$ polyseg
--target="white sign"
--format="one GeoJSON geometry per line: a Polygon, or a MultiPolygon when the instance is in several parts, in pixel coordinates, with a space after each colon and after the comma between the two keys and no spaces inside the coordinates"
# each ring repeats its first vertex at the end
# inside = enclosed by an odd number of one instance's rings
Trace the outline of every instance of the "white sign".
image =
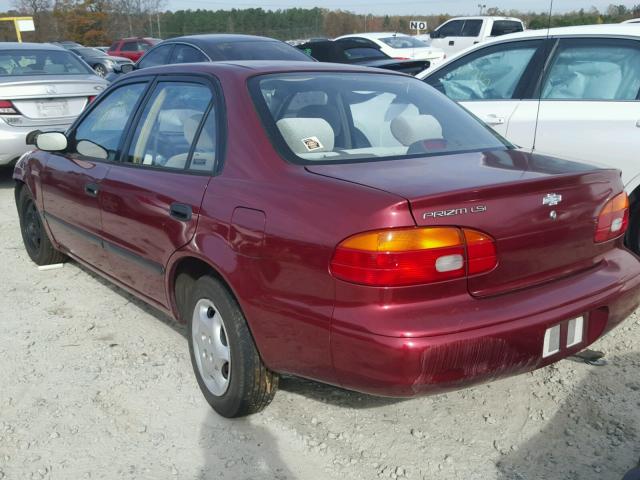
{"type": "Polygon", "coordinates": [[[18,28],[21,32],[28,32],[35,31],[35,26],[33,20],[28,19],[30,20],[17,20],[17,24],[18,28]]]}
{"type": "Polygon", "coordinates": [[[410,23],[410,29],[413,30],[427,30],[427,22],[425,21],[421,21],[411,20],[410,23]]]}

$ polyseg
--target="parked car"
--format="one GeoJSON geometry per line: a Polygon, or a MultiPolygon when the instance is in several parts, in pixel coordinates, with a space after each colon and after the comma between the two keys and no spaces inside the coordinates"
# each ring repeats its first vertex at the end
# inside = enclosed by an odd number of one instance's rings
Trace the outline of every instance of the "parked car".
{"type": "Polygon", "coordinates": [[[162,40],[146,37],[131,37],[129,38],[124,38],[114,42],[107,52],[108,55],[127,58],[135,62],[140,59],[145,52],[162,40]]]}
{"type": "Polygon", "coordinates": [[[280,372],[300,376],[367,393],[390,396],[410,396],[453,389],[543,367],[580,351],[623,321],[640,303],[640,262],[621,242],[627,225],[628,201],[617,171],[520,152],[443,95],[411,76],[361,67],[310,62],[247,61],[191,64],[139,70],[121,78],[92,104],[66,133],[41,133],[36,140],[39,149],[23,157],[15,166],[16,198],[26,252],[37,265],[62,262],[67,255],[188,325],[188,341],[195,375],[206,399],[220,415],[233,417],[261,410],[273,398],[280,372]]]}
{"type": "Polygon", "coordinates": [[[346,35],[336,38],[336,40],[348,39],[356,39],[361,42],[363,46],[367,46],[379,49],[388,56],[397,60],[427,60],[433,65],[442,61],[446,57],[442,49],[431,47],[422,41],[408,35],[392,32],[375,32],[346,35]]]}
{"type": "Polygon", "coordinates": [[[93,48],[95,48],[105,53],[107,53],[110,47],[108,46],[97,46],[93,48]]]}
{"type": "MultiPolygon", "coordinates": [[[[192,63],[237,60],[264,60],[313,61],[309,57],[294,47],[281,41],[266,37],[235,34],[203,34],[178,37],[163,41],[147,52],[135,65],[133,69],[142,69],[156,66],[181,63],[192,63]]],[[[110,74],[106,78],[111,82],[117,78],[118,74],[110,74]]]]}
{"type": "Polygon", "coordinates": [[[27,134],[36,129],[45,130],[65,130],[90,101],[105,88],[106,82],[98,77],[86,64],[71,53],[59,47],[47,44],[1,42],[0,50],[0,165],[11,163],[30,148],[26,142],[27,134]]]}
{"type": "Polygon", "coordinates": [[[491,38],[524,31],[525,27],[523,21],[517,18],[507,17],[498,17],[479,16],[475,17],[458,17],[448,20],[437,28],[430,34],[415,36],[431,46],[442,49],[448,57],[475,44],[481,43],[491,38]]]}
{"type": "Polygon", "coordinates": [[[430,62],[421,60],[397,60],[393,59],[381,51],[380,47],[373,47],[369,45],[369,41],[365,39],[366,45],[358,38],[347,38],[339,40],[312,40],[295,46],[314,59],[324,62],[354,64],[396,71],[412,75],[416,75],[430,66],[430,62]]]}
{"type": "Polygon", "coordinates": [[[640,31],[636,26],[619,24],[559,28],[548,30],[532,31],[501,37],[489,43],[478,45],[424,74],[425,81],[461,104],[510,141],[527,150],[621,169],[623,182],[631,200],[631,226],[627,241],[630,248],[640,255],[640,164],[637,159],[640,147],[640,31]]]}
{"type": "Polygon", "coordinates": [[[130,59],[123,57],[117,57],[111,56],[96,48],[84,47],[78,48],[69,48],[69,51],[77,55],[85,61],[88,65],[92,67],[99,76],[104,77],[109,73],[113,72],[120,73],[126,73],[133,70],[134,63],[130,59]]]}
{"type": "Polygon", "coordinates": [[[628,20],[627,20],[621,23],[626,24],[635,24],[640,23],[640,18],[636,18],[628,20]]]}

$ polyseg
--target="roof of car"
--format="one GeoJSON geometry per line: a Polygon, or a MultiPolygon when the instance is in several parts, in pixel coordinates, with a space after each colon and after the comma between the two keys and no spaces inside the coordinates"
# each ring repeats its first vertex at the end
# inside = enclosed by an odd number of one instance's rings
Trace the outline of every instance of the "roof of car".
{"type": "Polygon", "coordinates": [[[226,72],[240,74],[247,77],[263,74],[297,72],[352,72],[385,73],[404,76],[404,74],[385,70],[376,70],[371,68],[348,64],[317,62],[293,61],[253,60],[245,60],[241,61],[225,61],[167,65],[147,68],[128,73],[125,78],[130,78],[137,76],[153,75],[163,73],[169,74],[178,73],[205,73],[218,74],[226,72]]]}
{"type": "Polygon", "coordinates": [[[572,36],[576,35],[585,36],[598,36],[602,35],[619,36],[640,36],[640,29],[636,26],[632,24],[602,24],[600,25],[584,25],[578,26],[560,27],[548,29],[532,30],[526,30],[522,32],[514,33],[494,38],[493,41],[501,41],[519,38],[536,38],[548,36],[572,36]]]}
{"type": "Polygon", "coordinates": [[[195,35],[189,35],[171,38],[164,41],[161,43],[182,42],[191,43],[197,45],[207,45],[225,42],[265,41],[272,41],[276,42],[279,41],[269,37],[249,35],[237,34],[197,34],[195,35]]]}
{"type": "Polygon", "coordinates": [[[397,32],[367,32],[365,33],[359,33],[344,35],[336,38],[336,39],[341,38],[358,37],[374,39],[385,38],[387,37],[400,36],[404,37],[409,36],[403,33],[397,32]]]}
{"type": "Polygon", "coordinates": [[[445,22],[443,24],[452,20],[482,20],[486,19],[495,20],[502,20],[515,21],[522,22],[522,20],[518,18],[514,17],[498,16],[463,16],[459,17],[454,17],[449,19],[445,22]]]}
{"type": "Polygon", "coordinates": [[[0,42],[0,50],[14,50],[18,49],[41,50],[57,50],[66,51],[65,49],[59,46],[51,44],[45,43],[35,43],[21,42],[23,43],[15,42],[0,42]]]}

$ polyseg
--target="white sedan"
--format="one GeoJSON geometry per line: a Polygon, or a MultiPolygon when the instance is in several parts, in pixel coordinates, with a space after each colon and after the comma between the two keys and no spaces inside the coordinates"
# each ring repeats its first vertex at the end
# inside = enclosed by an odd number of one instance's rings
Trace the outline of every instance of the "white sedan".
{"type": "Polygon", "coordinates": [[[380,50],[391,58],[405,60],[426,60],[430,61],[432,65],[439,63],[445,58],[445,54],[443,50],[439,48],[429,46],[424,42],[411,36],[400,33],[388,32],[369,32],[363,33],[346,35],[336,38],[335,40],[346,38],[358,39],[362,44],[371,43],[372,47],[380,50]]]}
{"type": "Polygon", "coordinates": [[[528,150],[622,170],[622,179],[631,198],[631,225],[628,242],[635,252],[640,253],[640,30],[635,24],[570,27],[526,32],[504,36],[465,50],[435,68],[417,76],[462,105],[514,144],[528,150]]]}

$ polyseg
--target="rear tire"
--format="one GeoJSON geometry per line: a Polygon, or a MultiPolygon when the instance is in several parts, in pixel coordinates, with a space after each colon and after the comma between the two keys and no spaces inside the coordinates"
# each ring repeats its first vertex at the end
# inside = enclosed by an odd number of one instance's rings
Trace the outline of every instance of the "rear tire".
{"type": "Polygon", "coordinates": [[[41,215],[30,193],[26,187],[22,187],[18,197],[18,209],[21,233],[26,251],[33,262],[40,266],[61,263],[65,261],[67,257],[55,248],[49,238],[43,223],[41,215]]]}
{"type": "Polygon", "coordinates": [[[629,217],[629,224],[625,239],[625,243],[628,248],[637,255],[640,255],[640,201],[634,199],[630,206],[629,217]]]}
{"type": "Polygon", "coordinates": [[[101,64],[96,64],[94,67],[94,71],[95,71],[97,75],[104,78],[107,74],[108,73],[106,67],[101,64]]]}
{"type": "Polygon", "coordinates": [[[240,417],[261,411],[272,401],[278,386],[278,376],[266,368],[260,357],[244,317],[237,303],[226,287],[218,280],[210,276],[203,276],[195,282],[190,297],[188,311],[188,337],[191,360],[195,375],[201,390],[206,400],[217,413],[228,418],[240,417]]]}

